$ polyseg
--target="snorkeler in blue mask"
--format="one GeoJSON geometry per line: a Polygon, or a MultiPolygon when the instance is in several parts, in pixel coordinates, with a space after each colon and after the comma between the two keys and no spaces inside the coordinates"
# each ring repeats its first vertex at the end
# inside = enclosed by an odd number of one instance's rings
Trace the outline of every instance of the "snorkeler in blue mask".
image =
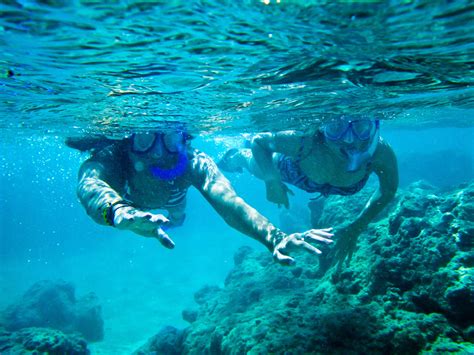
{"type": "Polygon", "coordinates": [[[353,195],[360,191],[366,184],[371,174],[375,173],[379,180],[379,186],[356,219],[335,231],[338,238],[339,261],[342,262],[346,257],[350,258],[355,247],[358,236],[370,222],[393,198],[398,187],[398,169],[395,155],[391,147],[380,135],[380,123],[378,119],[352,118],[343,116],[326,123],[311,134],[297,131],[288,131],[258,134],[253,138],[250,149],[230,149],[218,164],[223,171],[240,172],[245,169],[265,182],[267,198],[270,202],[289,207],[289,199],[288,195],[292,193],[287,184],[295,186],[309,193],[317,193],[321,196],[338,195],[353,195]]]}
{"type": "MultiPolygon", "coordinates": [[[[285,234],[236,194],[230,183],[220,171],[212,159],[204,153],[192,148],[190,144],[191,136],[181,129],[164,131],[141,132],[119,141],[112,141],[92,147],[92,156],[81,165],[77,193],[80,200],[89,215],[98,223],[111,226],[123,230],[129,230],[139,235],[158,239],[164,247],[171,249],[176,245],[169,235],[170,227],[182,225],[185,218],[186,197],[188,188],[194,186],[230,226],[264,244],[273,254],[275,260],[282,264],[292,264],[295,260],[287,253],[293,248],[301,248],[316,254],[322,253],[310,243],[318,242],[331,243],[331,229],[312,229],[302,233],[285,234]],[[167,216],[152,211],[156,209],[167,211],[167,216]]],[[[83,151],[85,145],[80,142],[69,144],[72,148],[76,144],[83,151]]]]}
{"type": "MultiPolygon", "coordinates": [[[[192,137],[183,131],[163,133],[151,132],[133,134],[131,138],[131,151],[136,156],[148,159],[152,159],[154,163],[149,165],[148,167],[153,176],[160,179],[170,181],[184,174],[187,167],[188,159],[186,152],[186,142],[192,137]],[[170,158],[174,156],[175,160],[170,166],[166,167],[160,166],[166,161],[166,157],[170,158]]],[[[136,163],[134,167],[139,167],[141,163],[136,163]]]]}
{"type": "Polygon", "coordinates": [[[380,120],[359,119],[353,121],[344,117],[333,120],[323,126],[322,130],[326,139],[327,144],[333,144],[348,158],[347,171],[350,172],[357,171],[363,164],[371,160],[378,145],[380,136],[379,131],[380,120]]]}

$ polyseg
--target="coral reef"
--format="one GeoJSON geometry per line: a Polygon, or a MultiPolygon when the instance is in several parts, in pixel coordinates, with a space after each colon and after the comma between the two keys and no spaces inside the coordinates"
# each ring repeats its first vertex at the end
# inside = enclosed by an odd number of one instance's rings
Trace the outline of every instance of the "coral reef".
{"type": "MultiPolygon", "coordinates": [[[[434,353],[474,353],[474,183],[443,193],[427,183],[420,182],[409,186],[406,191],[400,191],[388,214],[380,216],[361,236],[351,264],[338,271],[336,267],[329,267],[322,272],[314,255],[298,254],[296,267],[283,267],[274,263],[268,254],[242,248],[234,255],[235,266],[226,279],[224,288],[206,287],[196,293],[197,311],[190,319],[191,325],[183,331],[168,330],[164,339],[170,353],[201,353],[205,354],[238,353],[271,353],[286,354],[319,353],[344,354],[375,353],[414,354],[425,352],[434,353]]],[[[332,198],[323,205],[316,203],[317,212],[313,221],[324,225],[347,222],[358,211],[363,199],[359,196],[350,198],[332,198]]],[[[160,350],[160,339],[156,338],[145,348],[150,352],[160,350]]]]}
{"type": "Polygon", "coordinates": [[[22,298],[3,311],[1,324],[9,331],[13,331],[25,328],[34,327],[44,327],[56,329],[68,333],[77,332],[89,341],[99,341],[103,339],[103,322],[101,314],[101,309],[97,297],[94,293],[90,293],[81,298],[76,300],[74,288],[72,284],[62,281],[41,281],[36,283],[24,294],[22,298]]]}
{"type": "Polygon", "coordinates": [[[90,353],[87,347],[87,343],[80,337],[73,335],[67,335],[57,330],[46,328],[25,328],[16,332],[0,331],[0,353],[5,354],[41,354],[60,355],[64,354],[73,355],[86,355],[90,353]]]}

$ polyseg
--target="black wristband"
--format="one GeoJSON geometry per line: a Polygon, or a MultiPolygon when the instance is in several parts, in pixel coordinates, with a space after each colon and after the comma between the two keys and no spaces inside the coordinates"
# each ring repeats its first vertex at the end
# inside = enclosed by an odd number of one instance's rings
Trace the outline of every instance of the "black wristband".
{"type": "Polygon", "coordinates": [[[267,247],[269,248],[271,252],[273,252],[276,245],[280,243],[284,238],[286,235],[286,234],[277,228],[276,228],[271,231],[270,232],[267,238],[267,243],[268,243],[267,247]]]}
{"type": "Polygon", "coordinates": [[[131,206],[131,205],[128,201],[124,200],[119,200],[110,204],[105,208],[103,212],[103,216],[105,223],[111,226],[114,226],[114,223],[115,213],[118,208],[127,206],[131,206]]]}

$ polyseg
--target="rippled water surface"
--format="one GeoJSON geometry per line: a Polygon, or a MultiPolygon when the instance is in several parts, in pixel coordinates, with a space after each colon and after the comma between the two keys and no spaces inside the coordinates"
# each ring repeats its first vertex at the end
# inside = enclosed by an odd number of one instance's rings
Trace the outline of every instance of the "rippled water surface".
{"type": "Polygon", "coordinates": [[[474,3],[470,1],[299,2],[289,1],[156,1],[4,0],[0,6],[0,69],[1,127],[16,130],[27,128],[72,134],[98,131],[114,132],[130,128],[155,126],[158,121],[185,121],[201,132],[224,131],[235,132],[296,127],[314,123],[336,114],[369,114],[392,120],[403,126],[472,126],[472,110],[474,106],[474,3]]]}

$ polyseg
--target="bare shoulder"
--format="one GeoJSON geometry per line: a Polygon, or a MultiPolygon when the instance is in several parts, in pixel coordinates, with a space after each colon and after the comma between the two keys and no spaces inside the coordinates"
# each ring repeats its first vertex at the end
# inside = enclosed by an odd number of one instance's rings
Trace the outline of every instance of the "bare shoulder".
{"type": "Polygon", "coordinates": [[[272,151],[281,153],[292,156],[297,154],[301,150],[301,145],[305,136],[304,132],[293,130],[288,130],[284,131],[280,131],[275,133],[262,133],[256,136],[255,141],[260,139],[265,141],[267,147],[272,151]]]}
{"type": "Polygon", "coordinates": [[[124,160],[124,150],[122,142],[118,142],[105,147],[99,150],[93,151],[91,155],[83,164],[83,166],[98,164],[103,166],[118,165],[124,160]]]}
{"type": "Polygon", "coordinates": [[[80,179],[87,177],[91,177],[100,179],[106,181],[110,184],[120,185],[124,177],[127,173],[128,158],[125,155],[123,145],[120,143],[115,143],[100,150],[94,151],[88,159],[82,163],[78,174],[80,179]]]}
{"type": "Polygon", "coordinates": [[[231,189],[230,183],[220,171],[213,159],[209,155],[196,149],[191,153],[191,157],[189,163],[190,165],[187,174],[187,181],[196,188],[208,198],[214,196],[219,193],[231,189]]]}
{"type": "Polygon", "coordinates": [[[392,167],[397,164],[395,154],[392,148],[388,142],[381,137],[380,138],[374,156],[373,162],[374,168],[379,169],[388,167],[392,167]]]}
{"type": "Polygon", "coordinates": [[[301,131],[291,130],[287,130],[285,131],[281,131],[277,132],[274,134],[275,140],[277,140],[281,142],[287,142],[289,143],[302,141],[300,140],[305,137],[305,133],[301,131]]]}
{"type": "Polygon", "coordinates": [[[216,175],[219,171],[217,165],[211,157],[205,153],[200,151],[196,149],[191,150],[193,151],[188,152],[189,156],[189,173],[192,181],[195,181],[212,175],[216,175]]]}

